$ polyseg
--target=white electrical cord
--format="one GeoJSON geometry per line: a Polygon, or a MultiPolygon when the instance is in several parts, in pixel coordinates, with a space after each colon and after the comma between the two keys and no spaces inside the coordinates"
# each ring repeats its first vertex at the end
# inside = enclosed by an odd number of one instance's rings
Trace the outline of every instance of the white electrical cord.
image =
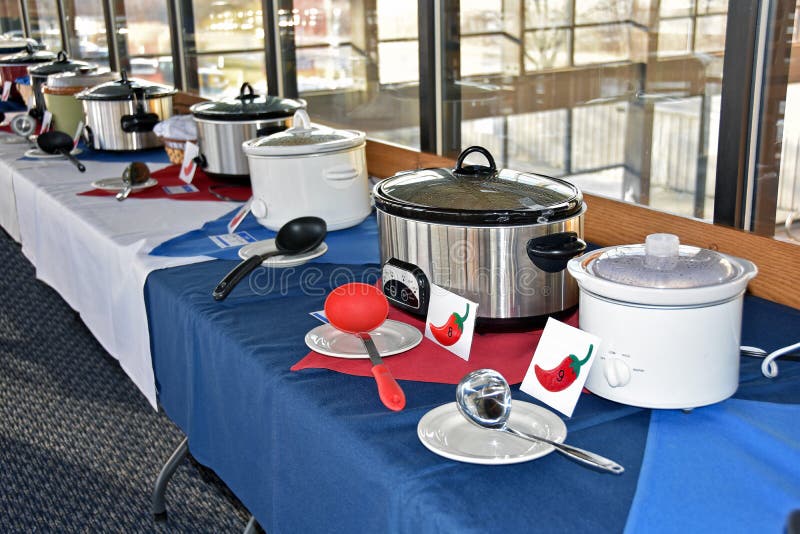
{"type": "Polygon", "coordinates": [[[775,378],[778,374],[778,367],[774,360],[783,355],[794,351],[800,349],[800,342],[795,344],[779,349],[768,354],[762,349],[756,347],[746,346],[741,346],[740,349],[741,353],[748,356],[765,358],[761,366],[762,374],[768,378],[775,378]]]}

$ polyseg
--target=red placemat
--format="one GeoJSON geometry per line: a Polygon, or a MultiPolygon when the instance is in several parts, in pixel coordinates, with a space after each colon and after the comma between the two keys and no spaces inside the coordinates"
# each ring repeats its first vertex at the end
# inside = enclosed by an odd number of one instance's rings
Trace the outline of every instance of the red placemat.
{"type": "MultiPolygon", "coordinates": [[[[540,328],[524,332],[484,333],[474,335],[469,361],[465,361],[426,338],[416,347],[404,353],[384,358],[384,362],[396,379],[451,384],[457,384],[468,372],[483,368],[492,368],[501,373],[510,384],[522,383],[542,333],[540,328]]],[[[312,351],[290,369],[294,371],[311,368],[322,368],[346,374],[361,376],[371,376],[371,362],[367,359],[347,359],[331,357],[312,351]]],[[[412,325],[424,333],[425,324],[423,320],[391,307],[388,318],[412,325]]],[[[560,320],[576,328],[578,324],[578,309],[560,320]]]]}
{"type": "MultiPolygon", "coordinates": [[[[197,192],[176,194],[167,194],[163,187],[174,186],[181,186],[186,184],[179,178],[180,164],[166,167],[151,174],[158,182],[156,186],[137,192],[132,192],[130,198],[148,199],[163,198],[186,201],[220,201],[226,199],[243,202],[249,199],[252,193],[251,188],[243,186],[235,186],[214,181],[207,176],[202,170],[198,168],[191,183],[199,190],[197,192]],[[210,192],[209,186],[214,186],[214,190],[220,197],[210,192]]],[[[115,196],[116,192],[94,189],[78,193],[79,196],[115,196]]]]}

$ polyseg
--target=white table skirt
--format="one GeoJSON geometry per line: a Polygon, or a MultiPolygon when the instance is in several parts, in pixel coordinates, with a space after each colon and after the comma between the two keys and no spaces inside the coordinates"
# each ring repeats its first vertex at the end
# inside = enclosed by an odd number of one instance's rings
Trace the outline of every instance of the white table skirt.
{"type": "MultiPolygon", "coordinates": [[[[207,260],[207,257],[171,258],[147,256],[150,250],[165,240],[200,226],[206,221],[215,219],[236,207],[235,203],[207,201],[179,201],[167,199],[137,199],[134,195],[119,203],[113,196],[103,197],[77,196],[76,193],[90,189],[92,180],[120,175],[126,164],[86,161],[87,172],[81,173],[67,160],[16,161],[24,151],[22,147],[14,156],[0,150],[0,185],[2,189],[3,227],[22,244],[22,251],[35,267],[37,277],[55,289],[73,309],[80,313],[82,320],[105,349],[115,358],[152,405],[156,408],[156,395],[143,290],[147,275],[153,270],[207,260]],[[5,209],[9,204],[9,185],[15,206],[16,226],[5,209]]],[[[150,164],[152,171],[164,164],[150,164]]]]}

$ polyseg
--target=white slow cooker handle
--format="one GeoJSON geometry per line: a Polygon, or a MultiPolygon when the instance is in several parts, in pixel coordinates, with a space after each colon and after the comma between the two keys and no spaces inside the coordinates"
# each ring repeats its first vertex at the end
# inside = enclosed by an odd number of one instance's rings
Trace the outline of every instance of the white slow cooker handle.
{"type": "Polygon", "coordinates": [[[355,179],[360,176],[359,170],[353,167],[347,167],[349,168],[328,169],[324,171],[324,179],[338,182],[342,182],[355,179]]]}

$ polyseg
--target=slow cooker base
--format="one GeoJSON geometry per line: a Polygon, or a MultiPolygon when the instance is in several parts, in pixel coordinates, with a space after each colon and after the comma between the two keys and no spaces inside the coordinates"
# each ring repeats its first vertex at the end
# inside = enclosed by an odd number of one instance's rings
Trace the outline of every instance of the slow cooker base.
{"type": "Polygon", "coordinates": [[[248,174],[240,175],[242,174],[228,174],[212,172],[205,170],[206,175],[213,180],[220,182],[239,185],[251,185],[250,175],[248,174]]]}
{"type": "Polygon", "coordinates": [[[576,305],[561,311],[545,315],[511,318],[491,318],[479,317],[476,319],[475,332],[479,334],[484,333],[521,332],[545,328],[546,321],[551,317],[560,321],[564,321],[568,317],[573,314],[578,305],[576,305]]]}

